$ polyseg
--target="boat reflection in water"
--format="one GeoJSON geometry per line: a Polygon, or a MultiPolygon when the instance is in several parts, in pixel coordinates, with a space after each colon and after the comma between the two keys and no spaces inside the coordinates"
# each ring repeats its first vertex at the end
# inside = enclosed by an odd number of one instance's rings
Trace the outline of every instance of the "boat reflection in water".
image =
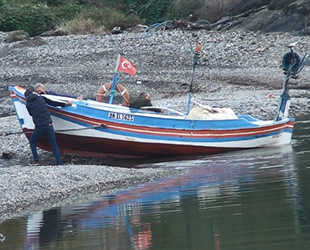
{"type": "MultiPolygon", "coordinates": [[[[305,206],[300,188],[298,173],[295,168],[296,164],[296,155],[291,146],[286,146],[272,149],[252,150],[204,158],[188,161],[178,161],[152,164],[153,167],[176,167],[188,169],[186,174],[148,183],[124,190],[120,190],[112,193],[94,196],[42,212],[29,214],[27,224],[26,249],[44,247],[55,245],[65,245],[71,249],[83,246],[97,248],[116,249],[171,249],[175,247],[179,249],[228,249],[238,249],[245,244],[254,246],[271,243],[275,237],[285,238],[287,234],[291,235],[291,244],[296,244],[294,236],[306,239],[309,232],[309,211],[305,206]]],[[[277,249],[276,242],[273,248],[277,249]]]]}

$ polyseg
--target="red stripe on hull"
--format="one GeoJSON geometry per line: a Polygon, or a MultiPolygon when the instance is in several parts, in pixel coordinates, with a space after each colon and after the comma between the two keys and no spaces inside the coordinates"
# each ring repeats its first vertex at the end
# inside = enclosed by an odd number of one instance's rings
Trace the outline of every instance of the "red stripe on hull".
{"type": "Polygon", "coordinates": [[[232,138],[238,136],[250,136],[261,135],[267,133],[273,132],[277,132],[286,128],[292,129],[294,123],[293,121],[289,121],[285,123],[268,125],[260,127],[244,128],[228,130],[221,129],[217,130],[213,129],[191,130],[183,129],[176,129],[153,127],[149,126],[133,125],[135,124],[130,125],[103,120],[101,120],[89,117],[76,114],[72,114],[65,111],[60,110],[53,107],[49,107],[52,114],[57,114],[67,118],[85,122],[91,126],[103,124],[105,128],[110,128],[115,130],[122,131],[133,132],[146,135],[154,135],[163,134],[166,136],[171,136],[189,138],[202,138],[200,137],[209,138],[219,138],[223,137],[228,138],[232,138]]]}
{"type": "MultiPolygon", "coordinates": [[[[88,157],[97,157],[112,156],[118,158],[149,158],[192,155],[214,154],[227,152],[236,150],[240,150],[240,148],[227,148],[205,147],[199,146],[177,145],[158,144],[127,141],[119,141],[99,138],[81,137],[72,136],[70,135],[56,134],[58,145],[61,153],[73,154],[88,157]]],[[[51,151],[49,143],[46,137],[43,135],[37,143],[38,147],[47,151],[51,151]]],[[[30,133],[25,134],[30,137],[30,133]]]]}

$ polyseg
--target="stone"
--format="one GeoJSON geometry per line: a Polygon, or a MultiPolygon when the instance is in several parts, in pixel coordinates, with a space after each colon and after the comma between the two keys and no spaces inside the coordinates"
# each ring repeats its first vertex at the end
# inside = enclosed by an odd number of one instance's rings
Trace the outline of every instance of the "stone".
{"type": "Polygon", "coordinates": [[[18,30],[10,32],[7,35],[6,41],[7,43],[11,43],[24,40],[28,38],[29,38],[29,34],[26,32],[22,30],[18,30]]]}

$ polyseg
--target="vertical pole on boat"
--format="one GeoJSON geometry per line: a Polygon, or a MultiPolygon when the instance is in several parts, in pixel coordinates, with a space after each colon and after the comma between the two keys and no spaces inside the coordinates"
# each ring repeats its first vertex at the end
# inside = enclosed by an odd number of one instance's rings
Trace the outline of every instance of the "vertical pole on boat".
{"type": "Polygon", "coordinates": [[[290,73],[292,72],[288,72],[291,70],[288,70],[287,75],[284,82],[283,87],[282,94],[281,94],[278,108],[276,116],[274,120],[277,121],[279,121],[285,119],[288,115],[288,111],[290,103],[290,97],[288,93],[289,91],[288,82],[289,84],[290,73]]]}
{"type": "Polygon", "coordinates": [[[114,96],[117,83],[118,79],[117,75],[117,71],[120,60],[120,55],[119,53],[115,69],[113,76],[113,81],[111,89],[110,97],[109,102],[109,104],[112,104],[114,96]]]}
{"type": "Polygon", "coordinates": [[[201,50],[201,42],[199,42],[194,53],[194,59],[192,75],[190,86],[189,93],[188,105],[187,110],[187,115],[190,112],[191,98],[192,89],[194,77],[195,72],[195,68],[199,61],[201,50]]]}
{"type": "Polygon", "coordinates": [[[293,49],[293,47],[297,44],[295,43],[293,44],[291,44],[287,47],[289,47],[291,51],[292,59],[291,59],[287,69],[285,81],[284,80],[282,91],[279,102],[276,116],[274,119],[274,121],[279,121],[284,119],[288,117],[288,113],[290,104],[290,97],[288,93],[289,91],[289,86],[288,88],[289,80],[290,78],[292,73],[294,73],[292,69],[296,62],[295,55],[293,49]]]}

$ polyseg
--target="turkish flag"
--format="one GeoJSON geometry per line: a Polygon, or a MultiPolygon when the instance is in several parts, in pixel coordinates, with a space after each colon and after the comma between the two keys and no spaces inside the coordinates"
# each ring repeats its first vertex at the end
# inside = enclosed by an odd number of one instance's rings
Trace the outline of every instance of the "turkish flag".
{"type": "Polygon", "coordinates": [[[120,57],[118,68],[118,70],[124,72],[133,76],[137,75],[136,74],[136,68],[131,62],[126,59],[122,57],[120,57]]]}

